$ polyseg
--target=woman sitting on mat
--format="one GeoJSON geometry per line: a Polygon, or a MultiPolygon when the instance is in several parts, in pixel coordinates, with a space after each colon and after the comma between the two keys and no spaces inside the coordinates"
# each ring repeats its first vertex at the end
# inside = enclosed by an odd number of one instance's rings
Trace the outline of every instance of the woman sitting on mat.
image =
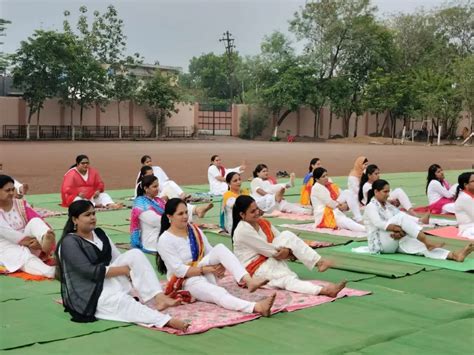
{"type": "Polygon", "coordinates": [[[352,169],[349,174],[348,179],[348,189],[354,196],[357,200],[359,190],[360,182],[361,177],[368,165],[368,159],[363,156],[359,156],[355,161],[352,169]]]}
{"type": "Polygon", "coordinates": [[[231,172],[226,175],[226,180],[229,189],[223,195],[221,211],[220,218],[220,227],[228,233],[230,233],[232,229],[232,208],[234,204],[237,197],[243,194],[248,195],[248,191],[242,191],[241,186],[242,182],[241,175],[236,172],[231,172]]]}
{"type": "Polygon", "coordinates": [[[245,162],[242,163],[242,165],[231,169],[226,169],[222,164],[221,158],[217,155],[213,155],[211,158],[211,162],[208,169],[208,179],[210,187],[210,193],[217,196],[222,195],[227,191],[228,187],[225,179],[227,174],[231,172],[236,172],[240,173],[244,172],[246,167],[245,162]]]}
{"type": "Polygon", "coordinates": [[[231,273],[236,282],[245,282],[251,293],[268,282],[266,280],[250,276],[231,251],[221,244],[211,247],[206,237],[198,227],[188,223],[188,210],[185,202],[179,199],[172,199],[167,202],[161,225],[161,232],[158,242],[158,249],[157,262],[159,273],[167,274],[168,282],[166,293],[173,297],[177,297],[187,291],[192,297],[200,301],[216,304],[226,309],[250,313],[259,313],[265,316],[270,316],[271,308],[275,298],[275,294],[258,302],[250,302],[233,296],[224,288],[217,285],[216,278],[223,277],[226,270],[231,273]]]}
{"type": "MultiPolygon", "coordinates": [[[[358,197],[359,202],[364,205],[368,204],[367,203],[367,199],[368,191],[371,190],[373,182],[379,179],[380,175],[380,170],[375,164],[371,164],[367,166],[366,170],[362,176],[361,179],[358,197]]],[[[409,198],[405,192],[401,188],[397,188],[390,191],[388,202],[396,207],[400,207],[406,210],[408,214],[416,216],[415,212],[413,211],[413,207],[409,198]]]]}
{"type": "Polygon", "coordinates": [[[160,312],[166,308],[181,303],[165,296],[151,264],[140,250],[130,250],[121,254],[110,239],[101,228],[96,228],[96,219],[94,207],[90,201],[80,200],[70,204],[68,211],[69,216],[57,248],[56,257],[58,261],[58,277],[61,283],[61,295],[65,311],[69,312],[74,322],[92,322],[101,319],[125,322],[142,323],[152,326],[161,327],[167,326],[185,331],[189,324],[160,312]],[[139,302],[131,295],[132,291],[138,294],[139,302]],[[145,306],[149,302],[153,302],[156,309],[145,306]]]}
{"type": "Polygon", "coordinates": [[[445,243],[437,243],[430,241],[424,233],[414,217],[408,215],[389,203],[388,198],[390,194],[390,187],[387,181],[383,180],[377,180],[372,185],[372,190],[369,191],[368,202],[364,214],[364,221],[367,227],[368,241],[368,248],[371,253],[397,253],[421,255],[434,259],[447,259],[459,262],[463,262],[466,257],[471,253],[474,248],[474,244],[468,244],[462,249],[454,252],[441,248],[445,243]]]}
{"type": "Polygon", "coordinates": [[[290,173],[290,181],[286,184],[274,184],[269,178],[269,174],[268,167],[264,164],[258,164],[253,173],[254,178],[251,183],[251,194],[259,206],[266,214],[276,210],[283,212],[299,214],[311,214],[311,210],[303,208],[294,203],[287,202],[284,198],[285,189],[294,186],[295,173],[290,173]]]}
{"type": "MultiPolygon", "coordinates": [[[[159,188],[159,181],[157,177],[153,175],[147,175],[142,178],[138,186],[137,197],[134,202],[131,214],[131,219],[130,228],[131,238],[130,245],[135,248],[138,248],[146,252],[152,253],[157,251],[156,247],[161,225],[161,220],[167,199],[158,198],[159,188]]],[[[188,214],[191,222],[193,214],[201,218],[205,216],[206,212],[214,206],[211,202],[210,204],[196,206],[188,204],[188,214]]]]}
{"type": "MultiPolygon", "coordinates": [[[[154,166],[151,158],[148,154],[141,157],[142,170],[145,167],[150,167],[152,170],[154,175],[158,178],[160,189],[160,196],[167,196],[168,198],[172,198],[176,197],[184,199],[191,197],[185,193],[178,184],[171,180],[169,178],[162,168],[158,166],[154,166]]],[[[137,177],[136,184],[138,184],[141,176],[143,176],[143,172],[141,169],[137,177]]]]}
{"type": "Polygon", "coordinates": [[[346,229],[358,232],[364,232],[366,227],[346,216],[344,212],[350,209],[357,221],[362,221],[362,217],[360,211],[359,203],[348,190],[340,191],[338,186],[330,181],[326,169],[321,167],[314,169],[313,176],[315,182],[311,191],[311,199],[316,228],[346,229]]]}
{"type": "Polygon", "coordinates": [[[458,176],[458,183],[455,206],[455,214],[459,230],[459,236],[474,239],[474,172],[464,172],[458,176]]]}
{"type": "Polygon", "coordinates": [[[54,232],[31,207],[25,200],[21,200],[14,198],[15,194],[14,179],[6,175],[0,175],[0,266],[3,266],[10,273],[20,270],[36,276],[54,277],[55,267],[48,265],[42,261],[50,258],[55,246],[55,236],[54,232]]]}
{"type": "Polygon", "coordinates": [[[320,159],[318,158],[314,158],[310,161],[308,169],[309,171],[305,176],[303,180],[303,185],[301,189],[300,196],[300,204],[304,206],[312,205],[311,204],[311,200],[310,198],[312,186],[314,185],[313,174],[314,169],[319,168],[317,167],[322,167],[322,163],[320,159]]]}
{"type": "Polygon", "coordinates": [[[427,177],[426,192],[429,203],[429,211],[435,214],[450,213],[454,213],[454,194],[455,196],[457,185],[451,187],[446,179],[445,180],[444,172],[440,165],[436,164],[432,164],[429,168],[427,177]]]}
{"type": "Polygon", "coordinates": [[[325,260],[302,240],[290,231],[279,232],[270,222],[262,218],[258,207],[254,199],[249,196],[240,196],[236,199],[233,209],[233,218],[232,237],[234,252],[237,257],[246,268],[250,275],[270,280],[267,285],[271,287],[301,293],[334,297],[345,287],[345,282],[320,286],[308,281],[300,280],[295,272],[290,270],[286,261],[290,259],[298,259],[310,270],[316,267],[321,273],[331,266],[330,262],[325,260]]]}
{"type": "Polygon", "coordinates": [[[67,207],[74,201],[85,199],[85,200],[89,200],[97,207],[103,207],[113,209],[123,208],[123,205],[115,203],[109,195],[104,192],[105,186],[98,172],[94,168],[90,167],[90,163],[89,158],[85,155],[80,155],[76,157],[76,162],[66,173],[63,178],[61,189],[62,206],[67,207]]]}

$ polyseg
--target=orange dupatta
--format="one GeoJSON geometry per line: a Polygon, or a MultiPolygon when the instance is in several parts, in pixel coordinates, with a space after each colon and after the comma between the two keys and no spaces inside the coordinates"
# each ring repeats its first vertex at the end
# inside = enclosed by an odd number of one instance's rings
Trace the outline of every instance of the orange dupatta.
{"type": "MultiPolygon", "coordinates": [[[[325,207],[321,221],[316,227],[319,228],[324,228],[337,229],[337,226],[335,218],[333,209],[329,207],[325,207]]],[[[339,196],[340,191],[338,186],[336,184],[332,183],[328,183],[328,184],[324,186],[329,190],[331,198],[335,201],[339,196]]]]}
{"type": "MultiPolygon", "coordinates": [[[[266,236],[267,240],[268,243],[272,243],[274,239],[274,235],[271,229],[271,223],[266,220],[262,218],[260,218],[258,222],[260,227],[266,236]]],[[[268,258],[268,257],[261,255],[260,255],[254,259],[251,263],[247,265],[246,269],[248,273],[249,273],[251,277],[256,271],[268,258]]]]}

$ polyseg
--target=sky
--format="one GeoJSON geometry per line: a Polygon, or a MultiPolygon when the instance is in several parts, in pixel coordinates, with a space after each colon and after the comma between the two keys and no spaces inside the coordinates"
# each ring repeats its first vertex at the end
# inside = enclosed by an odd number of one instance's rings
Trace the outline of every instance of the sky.
{"type": "MultiPolygon", "coordinates": [[[[235,40],[236,48],[241,55],[254,55],[260,53],[260,44],[265,36],[277,30],[288,34],[288,22],[299,9],[305,4],[306,0],[125,0],[118,1],[86,0],[0,0],[0,18],[6,19],[12,22],[6,29],[6,36],[0,39],[4,43],[0,51],[12,54],[19,46],[21,41],[26,39],[37,29],[52,30],[56,29],[61,30],[64,10],[71,11],[70,23],[76,23],[79,6],[86,5],[91,15],[96,10],[103,12],[110,3],[118,10],[119,17],[124,20],[124,32],[127,37],[127,54],[139,52],[146,62],[152,64],[157,61],[162,65],[182,67],[185,72],[192,57],[211,52],[218,54],[224,53],[224,43],[219,41],[225,31],[229,30],[235,40]]],[[[372,0],[372,4],[377,6],[380,18],[398,12],[410,13],[422,8],[428,10],[443,5],[446,0],[372,0]]]]}

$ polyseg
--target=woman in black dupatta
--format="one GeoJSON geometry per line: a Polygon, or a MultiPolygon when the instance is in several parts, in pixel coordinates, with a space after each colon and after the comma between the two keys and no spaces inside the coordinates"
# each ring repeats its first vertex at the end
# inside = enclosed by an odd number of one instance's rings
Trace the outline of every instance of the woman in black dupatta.
{"type": "Polygon", "coordinates": [[[56,251],[58,260],[57,275],[61,282],[61,294],[65,311],[70,313],[74,322],[92,322],[101,319],[129,322],[142,323],[158,327],[167,326],[186,331],[189,324],[160,312],[168,307],[177,305],[179,302],[164,295],[159,282],[150,263],[141,251],[134,249],[121,254],[103,230],[96,227],[96,219],[94,207],[90,201],[81,200],[71,203],[68,212],[69,217],[56,251]],[[138,295],[139,301],[134,298],[130,294],[134,289],[138,295]],[[144,303],[154,303],[154,309],[149,307],[144,303]]]}

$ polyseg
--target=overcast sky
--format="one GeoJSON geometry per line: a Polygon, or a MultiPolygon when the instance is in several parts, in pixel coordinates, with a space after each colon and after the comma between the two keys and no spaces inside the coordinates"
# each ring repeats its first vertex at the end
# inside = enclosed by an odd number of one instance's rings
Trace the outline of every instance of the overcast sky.
{"type": "MultiPolygon", "coordinates": [[[[63,11],[68,9],[76,16],[71,16],[71,22],[75,24],[79,7],[86,4],[91,14],[95,10],[104,11],[109,4],[114,4],[125,24],[124,31],[128,38],[127,49],[129,53],[139,52],[144,58],[146,63],[153,63],[157,60],[163,65],[182,67],[186,71],[191,58],[204,53],[213,52],[220,55],[224,50],[224,45],[218,41],[227,29],[232,33],[238,51],[245,56],[259,53],[260,44],[264,36],[276,30],[288,33],[288,22],[296,11],[307,1],[303,0],[123,0],[119,1],[87,0],[0,0],[0,17],[11,21],[6,30],[6,37],[0,38],[4,43],[2,52],[13,53],[19,46],[20,41],[25,39],[33,33],[35,29],[62,29],[63,11]]],[[[413,12],[419,8],[431,9],[446,3],[441,0],[371,0],[378,8],[378,14],[382,16],[399,12],[413,12]]]]}

